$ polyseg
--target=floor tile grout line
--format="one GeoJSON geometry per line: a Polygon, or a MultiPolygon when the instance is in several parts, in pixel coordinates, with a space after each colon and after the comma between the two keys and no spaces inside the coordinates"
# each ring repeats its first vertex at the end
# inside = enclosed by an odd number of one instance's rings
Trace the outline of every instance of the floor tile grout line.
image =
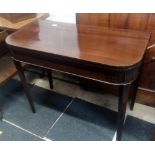
{"type": "MultiPolygon", "coordinates": [[[[19,126],[3,118],[2,121],[11,125],[17,128],[30,134],[34,136],[43,140],[47,140],[45,139],[34,133],[33,133],[30,131],[19,126]]],[[[52,141],[52,140],[51,139],[51,141],[52,141]]]]}
{"type": "Polygon", "coordinates": [[[75,98],[73,98],[70,103],[69,103],[61,114],[52,125],[48,130],[44,136],[42,137],[46,137],[48,134],[52,129],[58,121],[63,115],[69,107],[73,102],[75,98]]]}

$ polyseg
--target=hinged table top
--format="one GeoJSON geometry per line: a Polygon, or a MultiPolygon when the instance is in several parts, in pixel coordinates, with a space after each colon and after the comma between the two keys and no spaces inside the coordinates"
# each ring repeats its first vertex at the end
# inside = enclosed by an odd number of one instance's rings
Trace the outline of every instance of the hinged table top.
{"type": "Polygon", "coordinates": [[[114,29],[105,27],[91,26],[80,25],[65,23],[61,23],[47,20],[43,21],[42,20],[38,20],[26,26],[14,33],[8,36],[6,40],[7,44],[15,48],[28,49],[33,52],[39,52],[51,55],[62,56],[67,59],[68,58],[100,64],[121,68],[122,67],[130,67],[140,62],[143,58],[150,36],[150,32],[141,31],[137,31],[122,29],[114,29]]]}

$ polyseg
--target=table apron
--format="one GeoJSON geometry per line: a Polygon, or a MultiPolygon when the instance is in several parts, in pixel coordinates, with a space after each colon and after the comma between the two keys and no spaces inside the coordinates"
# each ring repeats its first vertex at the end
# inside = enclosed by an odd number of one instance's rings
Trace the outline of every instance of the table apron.
{"type": "Polygon", "coordinates": [[[21,52],[12,51],[13,56],[13,60],[14,59],[17,61],[24,62],[32,65],[59,71],[62,72],[63,72],[77,76],[82,77],[93,80],[109,84],[114,85],[127,85],[132,83],[137,79],[139,72],[139,66],[129,70],[117,70],[106,68],[107,67],[100,68],[99,69],[97,65],[91,66],[86,65],[79,63],[72,63],[69,61],[67,62],[66,60],[65,62],[58,60],[52,59],[52,56],[50,59],[45,57],[40,57],[36,55],[34,58],[32,55],[27,55],[21,52]]]}

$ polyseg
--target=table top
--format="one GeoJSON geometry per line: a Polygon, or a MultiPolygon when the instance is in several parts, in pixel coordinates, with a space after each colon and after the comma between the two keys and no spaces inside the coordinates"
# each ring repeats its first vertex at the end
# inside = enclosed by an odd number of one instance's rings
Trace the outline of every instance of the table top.
{"type": "Polygon", "coordinates": [[[50,15],[47,13],[38,13],[36,16],[36,17],[28,19],[18,22],[15,23],[8,20],[2,17],[0,17],[0,28],[3,29],[10,30],[11,31],[15,31],[19,29],[27,24],[28,24],[37,19],[39,19],[43,18],[43,19],[48,17],[50,15]]]}
{"type": "Polygon", "coordinates": [[[29,49],[28,51],[51,55],[64,57],[64,59],[70,58],[71,59],[84,61],[119,68],[130,67],[135,65],[139,63],[143,58],[150,36],[150,32],[141,31],[137,31],[121,29],[113,29],[111,28],[94,26],[78,25],[66,23],[61,23],[47,20],[45,21],[38,20],[26,26],[14,33],[8,36],[6,40],[7,44],[13,47],[25,49],[29,49]]]}

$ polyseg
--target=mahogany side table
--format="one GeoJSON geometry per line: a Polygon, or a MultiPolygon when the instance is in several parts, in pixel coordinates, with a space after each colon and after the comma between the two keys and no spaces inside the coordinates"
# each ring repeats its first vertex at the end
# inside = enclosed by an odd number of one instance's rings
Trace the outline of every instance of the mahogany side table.
{"type": "Polygon", "coordinates": [[[43,21],[39,20],[32,23],[24,27],[23,28],[7,37],[6,42],[10,49],[12,54],[13,59],[17,69],[26,93],[28,99],[33,112],[35,112],[35,109],[29,88],[25,77],[22,69],[21,62],[23,62],[37,66],[40,66],[49,69],[56,70],[77,76],[80,76],[89,79],[98,80],[96,81],[102,82],[113,85],[119,85],[119,99],[118,106],[117,129],[117,140],[121,140],[121,136],[122,134],[124,121],[125,119],[126,107],[130,93],[132,93],[132,97],[131,102],[134,102],[135,98],[135,92],[130,92],[130,87],[136,86],[137,81],[145,52],[150,36],[150,32],[140,31],[135,31],[123,29],[115,29],[103,27],[93,26],[88,26],[71,24],[48,21],[43,21]]]}

